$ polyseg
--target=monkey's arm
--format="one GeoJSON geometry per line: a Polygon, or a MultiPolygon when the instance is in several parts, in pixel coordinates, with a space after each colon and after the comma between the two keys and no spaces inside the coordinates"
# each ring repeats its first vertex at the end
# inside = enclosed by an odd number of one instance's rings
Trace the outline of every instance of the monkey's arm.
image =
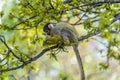
{"type": "Polygon", "coordinates": [[[62,36],[63,42],[65,46],[70,45],[71,44],[68,38],[69,37],[62,36]]]}
{"type": "Polygon", "coordinates": [[[43,45],[50,45],[59,43],[60,39],[61,41],[61,36],[55,35],[53,36],[47,36],[44,42],[43,41],[43,45]]]}

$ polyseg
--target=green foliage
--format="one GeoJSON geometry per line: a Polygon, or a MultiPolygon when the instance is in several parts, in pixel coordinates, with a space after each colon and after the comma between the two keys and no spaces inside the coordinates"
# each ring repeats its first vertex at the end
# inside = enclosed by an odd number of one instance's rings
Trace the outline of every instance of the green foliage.
{"type": "Polygon", "coordinates": [[[59,75],[60,80],[75,80],[72,78],[68,76],[70,75],[65,72],[60,72],[59,75]]]}
{"type": "Polygon", "coordinates": [[[99,62],[100,70],[103,69],[108,69],[109,66],[106,64],[101,62],[100,64],[99,62]]]}
{"type": "Polygon", "coordinates": [[[84,23],[84,27],[85,29],[89,29],[92,28],[92,22],[90,20],[86,20],[84,23]]]}
{"type": "MultiPolygon", "coordinates": [[[[63,2],[68,0],[17,0],[4,0],[5,3],[0,14],[1,19],[2,23],[0,25],[0,40],[1,38],[0,42],[0,70],[9,69],[9,68],[18,66],[21,64],[26,64],[23,62],[21,62],[21,60],[26,61],[30,59],[34,56],[41,52],[43,48],[47,48],[43,46],[43,41],[45,37],[43,34],[42,28],[46,22],[51,22],[56,23],[62,21],[62,19],[69,23],[71,23],[71,18],[73,23],[72,24],[73,26],[77,26],[81,29],[83,26],[85,30],[81,32],[84,33],[88,33],[88,35],[97,31],[100,30],[100,35],[99,33],[100,40],[101,42],[105,40],[108,42],[106,42],[107,46],[105,50],[100,53],[106,52],[104,53],[108,53],[107,57],[112,58],[113,58],[117,61],[120,62],[120,32],[119,34],[120,29],[120,25],[119,20],[111,24],[112,20],[114,19],[114,15],[119,12],[119,10],[120,4],[116,3],[106,2],[108,1],[102,3],[103,0],[97,0],[99,1],[93,0],[81,0],[83,1],[75,0],[70,0],[71,2],[65,3],[63,2]],[[9,54],[9,50],[11,50],[16,54],[14,55],[11,51],[9,54]],[[15,55],[19,57],[21,59],[16,59],[15,55]],[[4,57],[6,59],[2,61],[1,61],[4,57]]],[[[28,77],[27,69],[32,69],[33,71],[38,72],[39,68],[40,70],[44,64],[40,63],[32,62],[34,63],[29,64],[24,68],[26,71],[23,76],[27,76],[24,78],[28,77]]],[[[59,76],[60,80],[77,80],[77,78],[73,79],[75,78],[70,77],[69,73],[59,72],[58,76],[59,76]]],[[[14,80],[14,78],[10,75],[14,73],[9,74],[3,73],[1,77],[0,75],[1,80],[14,80]]],[[[59,60],[56,55],[59,51],[59,50],[55,52],[51,50],[50,54],[50,58],[54,58],[54,59],[59,61],[59,60]]],[[[107,65],[104,63],[99,63],[100,69],[109,69],[109,65],[107,65]]],[[[42,58],[43,61],[47,62],[46,58],[42,58]]],[[[96,49],[93,53],[97,50],[99,51],[99,49],[94,48],[96,49]]],[[[66,60],[62,63],[66,64],[66,60]]],[[[94,44],[90,41],[91,42],[93,48],[94,44]]],[[[63,49],[62,52],[66,52],[63,49]]],[[[48,61],[49,66],[50,68],[50,65],[48,61]]],[[[82,45],[82,47],[84,46],[86,45],[82,45]]],[[[80,32],[82,31],[77,31],[80,32]]],[[[85,42],[80,42],[83,43],[85,42]]],[[[82,55],[82,50],[81,53],[82,55]]]]}

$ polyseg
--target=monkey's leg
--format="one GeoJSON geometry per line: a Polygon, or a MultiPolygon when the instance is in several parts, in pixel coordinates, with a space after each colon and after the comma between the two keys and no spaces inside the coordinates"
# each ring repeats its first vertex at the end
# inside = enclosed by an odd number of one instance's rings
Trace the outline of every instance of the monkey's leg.
{"type": "Polygon", "coordinates": [[[81,57],[79,53],[78,46],[79,45],[74,45],[73,48],[77,59],[80,70],[81,76],[81,80],[85,80],[85,75],[83,66],[81,57]]]}

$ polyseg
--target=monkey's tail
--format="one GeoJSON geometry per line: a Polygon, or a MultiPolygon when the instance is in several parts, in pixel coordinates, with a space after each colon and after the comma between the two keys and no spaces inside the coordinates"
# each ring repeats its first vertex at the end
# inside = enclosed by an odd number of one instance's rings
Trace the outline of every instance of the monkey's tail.
{"type": "Polygon", "coordinates": [[[85,75],[83,66],[81,57],[78,49],[78,45],[74,45],[73,48],[77,59],[80,70],[81,76],[81,80],[85,80],[85,75]]]}

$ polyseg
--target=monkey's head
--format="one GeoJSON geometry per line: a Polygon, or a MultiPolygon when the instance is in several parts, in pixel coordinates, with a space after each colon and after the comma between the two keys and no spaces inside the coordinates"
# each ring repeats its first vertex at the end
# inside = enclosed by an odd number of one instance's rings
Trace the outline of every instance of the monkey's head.
{"type": "Polygon", "coordinates": [[[50,35],[50,32],[53,27],[54,27],[52,23],[46,23],[43,28],[43,31],[48,35],[50,35]]]}

